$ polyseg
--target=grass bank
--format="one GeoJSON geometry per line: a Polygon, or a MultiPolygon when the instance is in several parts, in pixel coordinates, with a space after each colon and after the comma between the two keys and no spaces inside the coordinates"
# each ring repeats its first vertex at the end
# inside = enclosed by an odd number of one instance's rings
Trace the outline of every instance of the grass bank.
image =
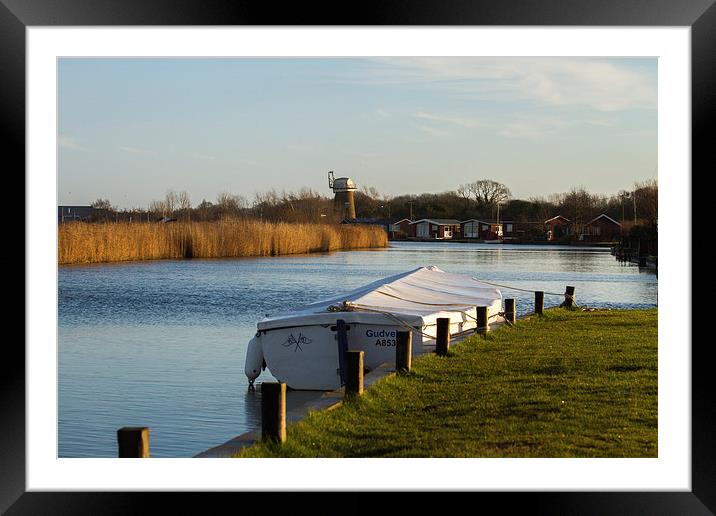
{"type": "Polygon", "coordinates": [[[657,310],[580,312],[552,308],[542,317],[519,321],[514,328],[500,327],[485,339],[474,337],[452,347],[450,357],[427,355],[415,359],[411,375],[389,376],[369,388],[363,396],[329,412],[312,412],[306,419],[287,428],[287,441],[282,445],[260,443],[244,450],[238,457],[657,457],[657,310]]]}
{"type": "Polygon", "coordinates": [[[273,223],[254,220],[225,220],[216,222],[130,223],[87,223],[77,222],[62,224],[58,227],[58,263],[66,264],[164,259],[269,256],[367,248],[387,247],[387,235],[380,227],[372,226],[287,223],[273,223]]]}

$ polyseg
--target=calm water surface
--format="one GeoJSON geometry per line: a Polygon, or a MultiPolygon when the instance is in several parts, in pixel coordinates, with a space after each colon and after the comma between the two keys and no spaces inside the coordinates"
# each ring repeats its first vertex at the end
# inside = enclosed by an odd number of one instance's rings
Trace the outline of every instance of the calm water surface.
{"type": "MultiPolygon", "coordinates": [[[[448,272],[469,274],[488,281],[547,292],[563,292],[566,284],[575,285],[579,305],[622,308],[657,305],[657,278],[653,273],[619,264],[606,248],[436,243],[392,243],[389,249],[273,258],[142,262],[59,267],[59,457],[116,457],[116,430],[123,426],[149,426],[151,430],[151,454],[156,457],[189,457],[260,425],[260,401],[257,393],[250,392],[243,370],[246,345],[255,332],[256,322],[265,316],[394,274],[425,265],[436,265],[448,272]]],[[[503,297],[516,297],[519,315],[532,311],[533,294],[503,289],[503,297]]],[[[560,304],[562,297],[545,296],[546,307],[560,304]]],[[[257,382],[272,378],[264,371],[257,382]]]]}

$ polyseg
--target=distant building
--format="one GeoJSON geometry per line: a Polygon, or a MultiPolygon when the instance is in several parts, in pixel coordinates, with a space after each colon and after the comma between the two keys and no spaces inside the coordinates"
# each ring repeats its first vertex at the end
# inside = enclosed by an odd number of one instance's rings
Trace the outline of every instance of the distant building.
{"type": "Polygon", "coordinates": [[[612,218],[605,214],[601,214],[585,224],[580,235],[580,240],[603,241],[616,241],[621,237],[622,227],[620,223],[612,218]]]}
{"type": "Polygon", "coordinates": [[[571,234],[572,232],[571,221],[562,215],[558,215],[545,221],[544,223],[547,227],[547,240],[552,241],[561,239],[571,234]]]}
{"type": "Polygon", "coordinates": [[[544,227],[544,222],[512,221],[503,221],[503,239],[506,241],[536,241],[545,240],[544,227]]]}
{"type": "Polygon", "coordinates": [[[415,226],[411,226],[412,220],[405,218],[398,221],[392,223],[390,228],[389,237],[395,239],[404,239],[410,236],[414,236],[412,232],[415,226]]]}
{"type": "Polygon", "coordinates": [[[477,219],[470,219],[461,222],[462,230],[464,238],[472,239],[491,240],[502,238],[503,234],[503,224],[495,222],[485,221],[477,219]]]}
{"type": "Polygon", "coordinates": [[[58,206],[58,223],[74,221],[90,221],[95,209],[90,206],[58,206]]]}
{"type": "Polygon", "coordinates": [[[579,241],[614,241],[619,240],[622,232],[622,227],[620,223],[612,218],[605,214],[601,214],[586,223],[577,223],[559,215],[545,221],[547,228],[547,239],[551,241],[560,240],[566,237],[570,237],[579,241]]]}
{"type": "Polygon", "coordinates": [[[455,219],[421,219],[410,223],[411,226],[414,226],[414,237],[424,239],[447,239],[462,238],[462,231],[461,222],[455,219]]]}

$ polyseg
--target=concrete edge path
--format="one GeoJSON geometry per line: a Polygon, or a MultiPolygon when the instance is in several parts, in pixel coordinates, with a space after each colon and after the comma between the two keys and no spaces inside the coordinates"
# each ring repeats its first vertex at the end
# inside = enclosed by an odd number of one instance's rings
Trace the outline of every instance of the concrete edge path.
{"type": "MultiPolygon", "coordinates": [[[[302,420],[312,411],[333,410],[342,404],[344,396],[344,387],[336,390],[319,393],[318,397],[286,412],[286,425],[302,420]]],[[[232,457],[241,450],[260,441],[261,433],[260,428],[240,435],[222,444],[204,451],[194,456],[196,458],[227,458],[232,457]]],[[[364,388],[368,387],[381,379],[395,373],[394,363],[384,363],[365,375],[364,380],[364,388]]]]}
{"type": "MultiPolygon", "coordinates": [[[[336,390],[324,392],[315,391],[317,396],[291,409],[286,412],[286,425],[302,420],[312,411],[332,410],[342,405],[345,389],[341,388],[336,390]]],[[[199,453],[193,458],[229,458],[233,456],[244,448],[252,445],[261,440],[261,429],[259,428],[235,437],[224,443],[199,453]]],[[[395,362],[386,362],[364,375],[364,388],[367,388],[383,378],[395,373],[395,362]]],[[[434,352],[435,346],[434,340],[424,343],[421,350],[413,355],[414,358],[423,354],[434,352]]],[[[491,330],[496,329],[504,324],[504,319],[500,317],[493,323],[489,325],[491,330]]],[[[472,335],[463,335],[451,338],[451,343],[459,342],[472,335]]]]}

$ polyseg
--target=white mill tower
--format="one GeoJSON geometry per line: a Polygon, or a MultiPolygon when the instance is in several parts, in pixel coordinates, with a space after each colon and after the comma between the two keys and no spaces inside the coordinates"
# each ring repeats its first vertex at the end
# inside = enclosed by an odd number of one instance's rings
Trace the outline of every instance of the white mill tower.
{"type": "Polygon", "coordinates": [[[334,191],[334,211],[337,213],[341,220],[346,219],[356,219],[354,192],[357,189],[352,179],[346,177],[334,178],[334,171],[329,171],[328,175],[329,183],[329,187],[334,191]]]}

